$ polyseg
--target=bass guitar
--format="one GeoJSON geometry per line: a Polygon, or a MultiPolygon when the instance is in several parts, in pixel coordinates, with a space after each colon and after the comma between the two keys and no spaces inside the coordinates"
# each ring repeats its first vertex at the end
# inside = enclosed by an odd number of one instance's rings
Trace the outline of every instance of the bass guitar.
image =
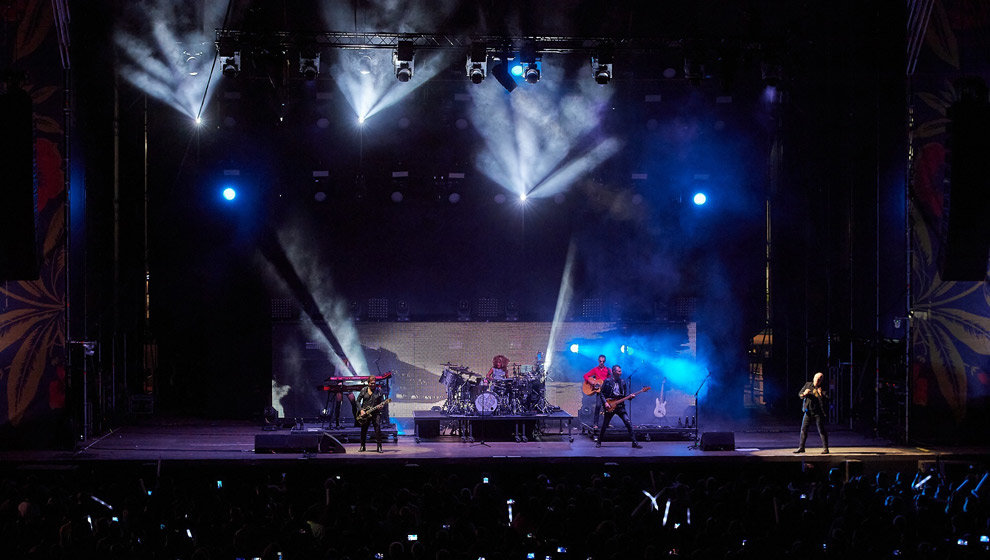
{"type": "Polygon", "coordinates": [[[649,391],[652,387],[646,386],[641,389],[641,390],[621,398],[611,399],[605,401],[605,411],[612,412],[620,404],[625,401],[632,398],[637,395],[644,392],[649,391]]]}
{"type": "Polygon", "coordinates": [[[371,420],[373,414],[384,407],[388,403],[392,401],[389,397],[382,402],[372,407],[367,408],[360,410],[356,419],[359,424],[364,424],[371,420]]]}

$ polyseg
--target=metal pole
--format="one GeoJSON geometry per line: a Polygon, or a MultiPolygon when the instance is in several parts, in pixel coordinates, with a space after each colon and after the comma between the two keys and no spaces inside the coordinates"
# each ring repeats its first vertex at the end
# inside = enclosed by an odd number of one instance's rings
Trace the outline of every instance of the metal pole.
{"type": "MultiPolygon", "coordinates": [[[[909,103],[908,108],[908,151],[907,174],[905,181],[904,203],[905,209],[905,249],[906,253],[905,284],[906,303],[905,316],[905,338],[904,405],[904,443],[910,444],[910,412],[911,392],[910,379],[912,348],[912,323],[911,312],[913,301],[911,277],[913,262],[911,203],[912,172],[914,160],[914,146],[913,142],[914,122],[914,114],[913,105],[909,103]]],[[[908,99],[911,99],[911,81],[908,79],[908,99]]]]}

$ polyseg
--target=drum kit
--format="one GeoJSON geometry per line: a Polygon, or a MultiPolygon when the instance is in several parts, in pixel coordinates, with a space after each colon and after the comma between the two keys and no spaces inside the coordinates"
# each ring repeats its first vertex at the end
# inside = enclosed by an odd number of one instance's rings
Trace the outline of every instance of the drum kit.
{"type": "Polygon", "coordinates": [[[473,372],[469,368],[445,362],[439,381],[447,389],[447,399],[441,409],[444,413],[452,415],[525,415],[550,413],[558,408],[547,404],[545,387],[546,375],[539,366],[513,365],[511,373],[507,372],[503,379],[485,380],[483,375],[473,372]]]}

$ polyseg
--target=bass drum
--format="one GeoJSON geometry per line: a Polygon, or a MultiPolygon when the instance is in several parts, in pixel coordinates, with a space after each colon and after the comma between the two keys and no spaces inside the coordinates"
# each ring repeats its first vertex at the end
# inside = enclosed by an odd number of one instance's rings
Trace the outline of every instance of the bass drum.
{"type": "Polygon", "coordinates": [[[476,410],[480,414],[492,414],[496,409],[498,405],[498,398],[491,392],[486,391],[478,395],[474,401],[476,410]]]}

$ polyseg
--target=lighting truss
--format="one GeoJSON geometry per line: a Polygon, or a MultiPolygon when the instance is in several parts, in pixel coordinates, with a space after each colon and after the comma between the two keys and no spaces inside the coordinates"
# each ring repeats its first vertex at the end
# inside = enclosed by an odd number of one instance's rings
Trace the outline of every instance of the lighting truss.
{"type": "MultiPolygon", "coordinates": [[[[517,51],[524,45],[530,45],[538,53],[579,53],[591,56],[607,46],[614,51],[633,52],[653,52],[683,47],[686,40],[679,38],[625,38],[558,36],[504,36],[498,35],[460,36],[443,34],[356,32],[291,32],[287,31],[255,32],[232,29],[217,30],[217,43],[229,41],[238,46],[241,51],[278,47],[289,50],[305,45],[318,49],[326,48],[347,49],[397,49],[400,42],[409,42],[415,50],[453,50],[469,52],[475,44],[483,44],[487,55],[517,51]]],[[[742,42],[739,47],[758,49],[758,43],[742,42]]]]}

